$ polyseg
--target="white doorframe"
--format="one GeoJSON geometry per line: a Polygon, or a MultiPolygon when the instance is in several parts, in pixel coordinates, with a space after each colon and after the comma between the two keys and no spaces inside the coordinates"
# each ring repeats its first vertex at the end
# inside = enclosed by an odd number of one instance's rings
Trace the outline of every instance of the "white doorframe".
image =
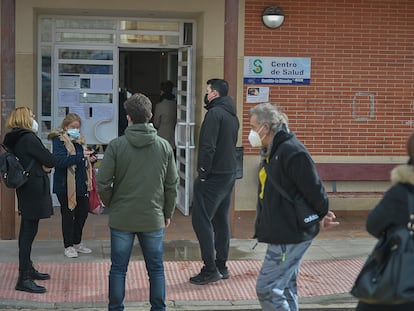
{"type": "Polygon", "coordinates": [[[193,192],[194,170],[194,151],[195,147],[194,138],[194,130],[195,126],[194,113],[194,87],[193,82],[192,47],[184,47],[178,49],[178,66],[177,89],[177,115],[176,138],[176,157],[177,169],[179,173],[179,179],[177,203],[177,208],[185,215],[189,215],[192,196],[193,192]]]}

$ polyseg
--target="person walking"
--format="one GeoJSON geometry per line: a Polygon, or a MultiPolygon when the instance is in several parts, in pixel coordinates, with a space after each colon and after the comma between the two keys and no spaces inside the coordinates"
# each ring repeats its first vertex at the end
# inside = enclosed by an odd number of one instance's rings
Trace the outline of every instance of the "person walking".
{"type": "Polygon", "coordinates": [[[199,274],[190,278],[190,283],[197,285],[203,285],[231,277],[226,264],[228,259],[230,238],[229,213],[233,188],[236,175],[236,148],[239,126],[239,121],[236,114],[236,108],[232,98],[228,96],[228,82],[222,79],[209,79],[207,83],[205,98],[205,107],[207,111],[200,130],[197,168],[198,176],[194,183],[194,194],[192,208],[192,224],[200,245],[201,257],[204,264],[199,274]]]}
{"type": "Polygon", "coordinates": [[[124,135],[111,141],[107,147],[97,175],[97,186],[99,194],[106,208],[109,212],[109,223],[111,239],[111,265],[109,273],[109,296],[108,311],[124,310],[125,280],[135,236],[137,236],[144,258],[149,278],[150,286],[149,300],[151,305],[151,311],[162,311],[166,309],[165,302],[166,291],[163,258],[163,241],[165,230],[170,224],[175,208],[177,194],[178,178],[173,151],[168,141],[158,136],[156,130],[149,121],[152,116],[152,103],[144,94],[136,93],[125,101],[124,105],[128,122],[124,135]]]}
{"type": "Polygon", "coordinates": [[[254,106],[250,111],[250,122],[251,130],[248,138],[251,146],[261,148],[261,155],[262,159],[258,178],[259,182],[255,235],[259,242],[267,243],[267,251],[256,284],[256,292],[263,311],[298,311],[297,278],[303,256],[311,244],[314,237],[318,234],[320,227],[328,227],[336,225],[334,213],[328,210],[329,203],[327,195],[307,149],[288,128],[286,115],[275,106],[269,103],[264,103],[254,106]],[[296,219],[295,208],[271,183],[276,183],[292,197],[296,195],[302,195],[306,201],[314,210],[322,220],[307,229],[301,228],[296,219]]]}
{"type": "Polygon", "coordinates": [[[48,139],[52,141],[53,154],[57,161],[53,177],[53,191],[57,197],[61,207],[62,230],[64,249],[64,255],[69,258],[77,258],[79,253],[83,253],[87,254],[93,251],[82,244],[83,229],[89,212],[89,205],[88,190],[90,190],[92,185],[92,167],[91,162],[97,161],[94,155],[94,150],[87,150],[84,136],[80,133],[81,123],[81,117],[75,113],[69,113],[63,120],[60,127],[53,131],[48,135],[48,139]]]}
{"type": "Polygon", "coordinates": [[[157,130],[158,135],[169,141],[174,151],[176,150],[175,141],[175,128],[177,121],[177,105],[175,97],[173,93],[173,82],[169,81],[162,82],[160,86],[160,102],[155,105],[153,121],[153,125],[157,130]]]}
{"type": "MultiPolygon", "coordinates": [[[[408,221],[409,207],[408,195],[414,195],[414,169],[413,165],[414,157],[414,133],[412,133],[407,140],[407,151],[409,158],[407,165],[397,165],[391,172],[391,180],[392,186],[386,192],[380,201],[368,215],[366,222],[366,229],[371,235],[378,239],[388,232],[392,232],[396,228],[400,226],[407,226],[408,221]]],[[[414,310],[414,301],[400,304],[385,305],[377,304],[368,304],[361,301],[357,303],[356,311],[409,311],[414,310]]]]}
{"type": "Polygon", "coordinates": [[[46,288],[35,283],[34,280],[46,280],[50,279],[50,275],[46,273],[41,273],[34,268],[31,256],[32,244],[37,234],[40,219],[50,218],[53,213],[52,199],[50,193],[50,183],[48,175],[56,163],[53,156],[37,136],[38,125],[31,110],[26,107],[18,107],[12,111],[7,120],[6,128],[12,130],[6,133],[3,143],[18,157],[23,167],[29,170],[29,177],[27,182],[20,187],[16,189],[16,193],[18,201],[18,212],[21,217],[18,241],[19,253],[19,276],[15,289],[21,291],[32,293],[46,293],[46,288]]]}

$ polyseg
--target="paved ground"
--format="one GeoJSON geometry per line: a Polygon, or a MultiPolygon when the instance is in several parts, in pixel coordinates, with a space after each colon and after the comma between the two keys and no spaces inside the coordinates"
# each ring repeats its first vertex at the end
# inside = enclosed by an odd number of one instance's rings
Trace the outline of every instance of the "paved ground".
{"type": "MultiPolygon", "coordinates": [[[[92,254],[82,254],[76,259],[70,259],[63,256],[61,241],[35,241],[33,249],[33,260],[39,270],[52,274],[52,280],[38,282],[48,288],[47,294],[38,295],[15,291],[14,287],[17,277],[17,241],[0,241],[0,308],[12,310],[51,310],[105,310],[107,298],[107,277],[110,264],[109,257],[109,240],[90,240],[84,242],[94,250],[92,254]]],[[[197,241],[165,241],[165,265],[167,285],[168,310],[260,310],[255,294],[255,282],[265,250],[265,244],[259,244],[253,249],[256,241],[247,239],[232,239],[231,244],[231,259],[229,266],[232,275],[230,279],[203,286],[191,285],[187,279],[201,268],[197,241]]],[[[304,259],[298,282],[301,310],[353,310],[356,301],[348,293],[358,272],[375,241],[369,237],[355,239],[316,239],[304,259]]],[[[147,302],[148,288],[146,272],[139,247],[135,246],[127,278],[126,309],[140,311],[149,309],[147,302]]]]}
{"type": "MultiPolygon", "coordinates": [[[[63,256],[63,250],[59,207],[52,218],[41,221],[38,234],[34,243],[32,258],[39,270],[52,274],[52,280],[38,282],[48,288],[47,294],[37,295],[15,291],[14,286],[17,279],[17,262],[18,254],[17,241],[0,241],[0,309],[15,310],[57,310],[102,311],[107,309],[107,278],[110,262],[109,258],[110,250],[109,235],[107,215],[90,215],[85,226],[83,238],[86,245],[92,248],[93,254],[82,255],[76,259],[70,259],[63,256]]],[[[233,276],[229,279],[205,286],[190,285],[188,277],[198,272],[201,266],[198,243],[191,225],[191,217],[187,217],[177,212],[166,232],[165,243],[165,262],[167,282],[167,304],[170,311],[260,310],[255,294],[255,282],[266,247],[263,243],[253,248],[256,243],[252,238],[255,212],[241,212],[236,214],[231,244],[229,265],[233,276]]],[[[337,213],[341,225],[330,230],[320,233],[305,256],[299,278],[299,291],[301,311],[312,310],[353,310],[356,302],[349,294],[350,288],[362,264],[375,242],[365,231],[365,213],[357,214],[337,213]]],[[[134,248],[127,280],[126,310],[140,311],[149,310],[147,300],[148,286],[139,246],[134,248]]],[[[16,215],[16,238],[20,219],[16,215]]]]}

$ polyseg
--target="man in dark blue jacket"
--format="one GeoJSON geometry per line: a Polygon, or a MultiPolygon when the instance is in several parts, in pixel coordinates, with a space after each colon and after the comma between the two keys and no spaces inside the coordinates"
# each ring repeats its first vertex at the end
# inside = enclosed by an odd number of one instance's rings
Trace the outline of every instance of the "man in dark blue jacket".
{"type": "Polygon", "coordinates": [[[190,278],[191,284],[202,285],[229,278],[229,274],[226,264],[228,258],[230,237],[229,212],[233,187],[235,182],[236,170],[236,147],[239,125],[235,105],[231,97],[227,96],[228,92],[228,82],[221,79],[209,79],[207,83],[207,89],[204,101],[207,112],[200,131],[197,168],[198,176],[194,183],[194,193],[192,211],[192,224],[200,245],[201,255],[204,265],[199,274],[190,278]]]}

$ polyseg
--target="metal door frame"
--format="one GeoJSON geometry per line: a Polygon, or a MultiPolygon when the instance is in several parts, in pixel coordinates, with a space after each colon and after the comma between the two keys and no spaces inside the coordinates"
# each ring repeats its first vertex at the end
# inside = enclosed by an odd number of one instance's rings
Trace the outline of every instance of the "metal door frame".
{"type": "Polygon", "coordinates": [[[177,207],[184,215],[188,216],[190,212],[191,199],[193,194],[194,168],[194,152],[195,148],[194,137],[195,124],[194,99],[195,89],[194,91],[193,74],[194,68],[193,63],[192,46],[182,47],[178,49],[178,66],[177,89],[177,114],[176,137],[176,162],[179,175],[179,180],[177,202],[177,207]]]}

